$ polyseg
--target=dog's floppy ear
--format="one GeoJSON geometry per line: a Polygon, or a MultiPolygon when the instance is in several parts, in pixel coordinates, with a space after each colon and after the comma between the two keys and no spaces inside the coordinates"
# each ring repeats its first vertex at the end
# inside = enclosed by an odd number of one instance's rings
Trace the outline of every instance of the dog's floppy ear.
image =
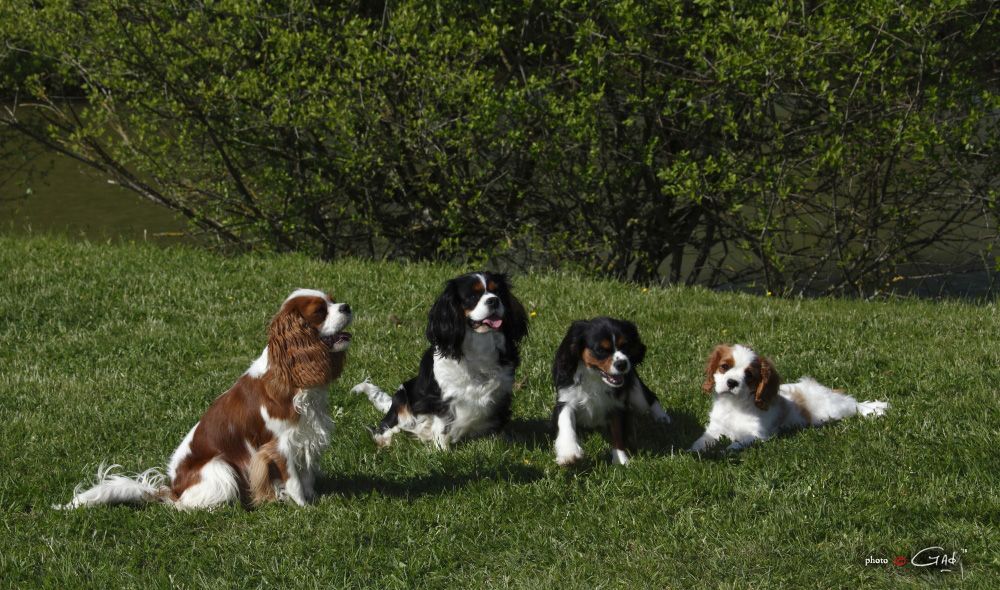
{"type": "Polygon", "coordinates": [[[493,278],[498,282],[499,287],[498,292],[505,309],[505,315],[503,319],[502,331],[507,340],[516,345],[528,334],[528,316],[523,306],[511,293],[512,286],[506,274],[492,274],[493,278]]]}
{"type": "Polygon", "coordinates": [[[635,367],[644,361],[647,348],[642,341],[637,327],[632,321],[622,320],[623,328],[625,332],[627,340],[632,343],[629,352],[629,360],[635,367]]]}
{"type": "Polygon", "coordinates": [[[584,334],[589,322],[578,320],[572,323],[556,352],[552,370],[553,380],[556,388],[559,389],[571,385],[580,361],[583,347],[584,334]]]}
{"type": "Polygon", "coordinates": [[[315,328],[309,325],[293,301],[285,303],[271,321],[268,330],[268,366],[272,381],[276,379],[279,383],[273,383],[276,392],[283,392],[289,387],[302,388],[315,387],[330,382],[333,377],[333,369],[329,348],[321,341],[315,328]]]}
{"type": "Polygon", "coordinates": [[[715,347],[709,357],[706,365],[705,372],[706,378],[702,386],[702,390],[707,394],[711,393],[715,386],[714,376],[724,356],[729,353],[730,347],[724,344],[720,344],[715,347]]]}
{"type": "Polygon", "coordinates": [[[467,325],[467,319],[458,295],[457,286],[454,280],[450,280],[445,285],[445,289],[436,301],[429,312],[426,336],[432,346],[436,347],[443,357],[456,359],[460,358],[467,325]]]}
{"type": "Polygon", "coordinates": [[[777,395],[781,383],[780,376],[774,368],[772,364],[767,358],[759,357],[760,371],[760,379],[756,389],[754,402],[757,407],[762,410],[766,410],[777,395]]]}

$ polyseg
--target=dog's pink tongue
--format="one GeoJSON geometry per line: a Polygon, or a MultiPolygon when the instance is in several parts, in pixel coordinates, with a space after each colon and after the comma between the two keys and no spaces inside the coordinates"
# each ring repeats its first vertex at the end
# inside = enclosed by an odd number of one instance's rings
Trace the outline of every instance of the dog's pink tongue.
{"type": "Polygon", "coordinates": [[[489,326],[493,329],[499,329],[502,324],[502,319],[498,318],[487,318],[483,320],[483,323],[489,326]]]}

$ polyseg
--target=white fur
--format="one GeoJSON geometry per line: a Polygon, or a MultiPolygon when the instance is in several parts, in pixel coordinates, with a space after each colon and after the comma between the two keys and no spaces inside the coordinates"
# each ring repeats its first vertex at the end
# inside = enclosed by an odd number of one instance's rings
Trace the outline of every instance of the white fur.
{"type": "Polygon", "coordinates": [[[200,423],[199,421],[189,431],[172,455],[168,465],[168,478],[172,481],[176,474],[177,469],[181,463],[191,452],[190,445],[193,438],[194,434],[200,423]]]}
{"type": "MultiPolygon", "coordinates": [[[[500,317],[504,317],[505,309],[501,300],[494,294],[488,290],[486,278],[481,274],[477,274],[484,290],[482,295],[474,308],[468,314],[469,319],[475,321],[480,321],[492,315],[496,315],[500,317]],[[487,305],[487,301],[491,299],[497,299],[497,307],[491,308],[487,305]]],[[[482,331],[488,333],[489,327],[482,331]]]]}
{"type": "Polygon", "coordinates": [[[267,428],[278,441],[277,449],[286,462],[288,480],[285,484],[285,490],[290,498],[301,506],[310,503],[315,499],[314,481],[320,454],[329,446],[329,437],[334,425],[327,411],[328,401],[326,388],[311,389],[301,390],[295,395],[293,402],[295,409],[299,416],[298,421],[289,421],[273,418],[268,413],[265,407],[261,407],[260,412],[267,428]]]}
{"type": "Polygon", "coordinates": [[[627,355],[623,352],[618,350],[616,345],[612,357],[612,365],[609,373],[613,375],[619,375],[628,373],[631,368],[631,362],[627,355]],[[624,361],[625,365],[623,369],[618,368],[615,363],[619,363],[624,361]]]}
{"type": "MultiPolygon", "coordinates": [[[[441,391],[441,399],[450,406],[454,418],[429,415],[416,415],[398,416],[399,422],[395,427],[373,436],[377,446],[387,446],[396,432],[407,431],[426,442],[433,442],[439,449],[448,449],[451,443],[463,438],[481,434],[492,426],[491,418],[495,416],[495,405],[512,394],[515,368],[499,364],[499,355],[506,351],[506,339],[502,331],[494,330],[485,324],[475,328],[466,326],[460,359],[447,358],[435,349],[433,361],[433,376],[441,391]]],[[[483,292],[474,308],[467,313],[467,320],[478,322],[492,316],[505,317],[506,310],[501,299],[488,289],[488,283],[484,275],[476,274],[483,287],[483,292]],[[486,302],[492,299],[496,299],[496,307],[492,308],[486,302]]],[[[368,379],[352,388],[352,393],[364,393],[380,412],[389,412],[393,399],[368,379]]]]}
{"type": "Polygon", "coordinates": [[[56,509],[68,509],[106,504],[136,504],[157,501],[164,484],[165,478],[157,469],[150,469],[130,477],[113,472],[120,469],[120,465],[107,465],[103,463],[98,467],[95,485],[83,491],[83,484],[78,485],[70,502],[63,505],[52,505],[56,509]]]}
{"type": "MultiPolygon", "coordinates": [[[[434,378],[441,390],[442,400],[450,404],[454,416],[453,420],[431,415],[416,415],[400,416],[398,425],[373,437],[378,446],[387,446],[396,432],[403,431],[409,432],[426,442],[433,442],[439,449],[448,449],[451,443],[463,438],[480,434],[490,427],[495,404],[513,392],[514,368],[501,366],[498,361],[499,354],[505,350],[505,339],[502,332],[492,330],[481,333],[467,328],[462,347],[462,356],[458,360],[445,357],[435,352],[433,363],[434,378]]],[[[379,411],[387,412],[391,406],[392,398],[369,380],[352,387],[352,393],[364,393],[379,411]]]]}
{"type": "Polygon", "coordinates": [[[304,288],[299,288],[294,291],[285,299],[284,304],[291,300],[298,297],[316,297],[328,300],[327,294],[319,290],[304,288]]]}
{"type": "MultiPolygon", "coordinates": [[[[96,483],[85,491],[78,485],[69,504],[53,506],[60,509],[105,504],[142,503],[158,501],[170,503],[178,509],[209,508],[239,498],[238,478],[232,466],[216,456],[199,470],[199,482],[187,488],[176,501],[172,500],[167,482],[175,477],[178,467],[191,452],[190,444],[200,421],[192,427],[172,454],[168,464],[168,477],[163,476],[157,469],[151,469],[130,477],[114,473],[119,466],[102,464],[98,469],[96,483]]],[[[273,419],[262,405],[260,411],[266,426],[278,441],[278,451],[286,461],[289,479],[282,493],[301,505],[309,503],[315,498],[314,483],[319,456],[328,446],[333,423],[328,413],[327,389],[323,387],[298,391],[293,399],[294,410],[300,415],[297,421],[273,419]]],[[[313,296],[323,298],[328,304],[326,321],[319,329],[320,335],[329,336],[340,332],[352,322],[352,315],[341,311],[341,305],[332,302],[323,292],[310,289],[297,289],[284,302],[300,296],[313,296]]],[[[244,373],[253,378],[261,378],[268,369],[268,347],[261,354],[244,373]]],[[[343,343],[334,350],[346,350],[348,343],[343,343]]],[[[246,440],[248,450],[252,453],[257,450],[246,440]]]]}
{"type": "MultiPolygon", "coordinates": [[[[377,446],[384,447],[390,444],[394,434],[402,430],[406,430],[415,434],[422,440],[428,441],[435,440],[430,428],[432,422],[431,418],[425,416],[415,417],[411,414],[406,415],[398,417],[399,423],[392,428],[373,436],[373,439],[377,446]]],[[[357,394],[364,393],[376,409],[383,413],[388,412],[392,403],[392,398],[373,383],[367,380],[356,385],[350,392],[357,394]]]]}
{"type": "Polygon", "coordinates": [[[557,434],[555,442],[556,462],[560,465],[568,465],[577,461],[583,457],[583,451],[578,442],[575,426],[575,414],[572,407],[566,405],[561,410],[557,418],[557,434]]]}
{"type": "Polygon", "coordinates": [[[587,428],[603,427],[607,422],[607,417],[612,410],[624,408],[624,402],[611,395],[612,387],[606,383],[600,373],[588,368],[581,361],[574,376],[573,385],[557,390],[557,400],[573,410],[575,424],[587,428]]]}
{"type": "Polygon", "coordinates": [[[383,413],[388,412],[391,406],[392,398],[371,381],[366,379],[364,382],[358,384],[351,389],[351,393],[358,394],[365,393],[369,400],[377,410],[383,413]]]}
{"type": "Polygon", "coordinates": [[[631,390],[629,392],[629,401],[632,408],[638,411],[651,413],[654,421],[663,424],[670,424],[671,418],[665,411],[658,400],[653,402],[652,405],[648,404],[641,385],[637,378],[633,383],[631,390]]]}
{"type": "MultiPolygon", "coordinates": [[[[601,427],[607,424],[608,417],[612,411],[624,408],[624,402],[611,394],[615,387],[607,383],[598,371],[589,368],[580,361],[572,385],[557,390],[557,401],[565,404],[557,418],[557,434],[555,444],[556,462],[561,465],[567,465],[583,458],[583,452],[577,440],[576,426],[587,428],[601,427]]],[[[612,463],[624,465],[628,462],[627,455],[612,448],[612,463]]],[[[636,379],[635,388],[641,401],[636,407],[640,411],[649,409],[636,379]]],[[[634,401],[636,397],[635,392],[630,392],[630,399],[634,401]]]]}
{"type": "Polygon", "coordinates": [[[434,438],[439,444],[444,436],[444,445],[464,437],[481,433],[488,426],[496,403],[512,393],[514,378],[514,367],[503,367],[498,364],[498,353],[505,349],[505,340],[502,332],[492,331],[481,334],[468,330],[463,343],[463,354],[458,361],[436,354],[434,358],[433,373],[442,393],[442,400],[450,403],[455,416],[447,433],[443,433],[446,423],[433,428],[440,433],[434,438]]]}
{"type": "Polygon", "coordinates": [[[234,501],[239,498],[239,488],[236,475],[232,467],[220,459],[216,457],[204,465],[199,471],[200,479],[198,483],[187,488],[174,504],[175,507],[182,510],[211,508],[218,505],[234,501]]]}
{"type": "Polygon", "coordinates": [[[268,355],[268,347],[265,346],[261,354],[251,365],[248,369],[245,374],[254,378],[261,378],[267,371],[269,366],[268,355]]]}
{"type": "Polygon", "coordinates": [[[871,401],[858,403],[852,396],[834,391],[808,377],[802,378],[799,382],[782,384],[777,395],[765,411],[755,405],[752,389],[744,378],[745,371],[757,357],[753,351],[741,345],[736,345],[731,348],[734,367],[713,375],[715,384],[712,406],[706,431],[691,447],[691,451],[702,451],[714,445],[723,435],[731,441],[729,450],[738,450],[757,440],[765,440],[784,430],[818,425],[858,414],[865,416],[882,416],[888,407],[888,402],[871,401]]]}
{"type": "Polygon", "coordinates": [[[624,450],[612,448],[611,452],[612,460],[612,464],[617,465],[627,465],[629,461],[628,455],[624,450]]]}

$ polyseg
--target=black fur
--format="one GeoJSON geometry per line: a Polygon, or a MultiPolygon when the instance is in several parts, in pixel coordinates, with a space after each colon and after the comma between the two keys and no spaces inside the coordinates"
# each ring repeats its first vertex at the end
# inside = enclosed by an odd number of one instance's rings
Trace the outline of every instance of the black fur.
{"type": "MultiPolygon", "coordinates": [[[[392,405],[378,428],[381,433],[397,425],[399,412],[404,408],[414,415],[433,415],[445,418],[454,417],[450,402],[443,400],[441,387],[434,375],[434,351],[446,358],[461,360],[463,355],[463,344],[470,326],[466,311],[474,308],[484,294],[479,277],[481,274],[493,288],[486,291],[498,297],[504,309],[500,331],[504,338],[504,350],[497,350],[497,368],[515,370],[520,364],[519,345],[528,332],[528,318],[523,306],[512,294],[509,280],[505,274],[482,272],[463,275],[447,281],[442,292],[430,309],[425,333],[430,345],[423,354],[417,376],[403,383],[392,398],[392,405]]],[[[510,421],[512,396],[508,393],[495,401],[490,418],[491,430],[498,431],[510,421]]]]}
{"type": "MultiPolygon", "coordinates": [[[[557,350],[552,369],[553,381],[557,390],[572,385],[584,348],[596,349],[600,340],[620,334],[625,337],[627,344],[626,352],[634,369],[628,374],[629,386],[633,377],[637,378],[634,368],[643,362],[646,352],[646,346],[641,340],[636,325],[632,322],[605,317],[598,317],[591,320],[577,320],[572,323],[557,350]]],[[[649,392],[655,402],[655,395],[649,392]]],[[[650,391],[643,385],[644,391],[650,391]]]]}
{"type": "Polygon", "coordinates": [[[561,411],[568,405],[560,399],[560,391],[575,385],[585,385],[576,381],[578,371],[592,371],[596,369],[586,368],[583,357],[585,351],[589,351],[588,356],[598,361],[607,359],[616,349],[628,358],[630,367],[621,386],[616,388],[601,382],[597,386],[594,379],[585,380],[593,390],[586,393],[590,396],[609,396],[622,402],[621,409],[611,409],[605,419],[608,424],[614,423],[627,435],[631,429],[631,416],[634,410],[630,394],[637,389],[641,394],[646,406],[651,406],[658,401],[656,396],[642,381],[636,368],[644,361],[647,348],[641,339],[636,325],[632,322],[606,317],[598,317],[590,320],[579,320],[572,322],[556,352],[552,368],[552,377],[556,392],[556,401],[551,418],[554,430],[558,433],[558,419],[561,411]],[[603,345],[608,342],[614,343],[610,349],[603,345]]]}
{"type": "Polygon", "coordinates": [[[444,356],[455,359],[460,358],[466,330],[467,323],[462,302],[458,293],[457,282],[461,279],[453,279],[446,282],[444,290],[433,305],[428,315],[428,322],[425,333],[427,340],[444,356]]]}

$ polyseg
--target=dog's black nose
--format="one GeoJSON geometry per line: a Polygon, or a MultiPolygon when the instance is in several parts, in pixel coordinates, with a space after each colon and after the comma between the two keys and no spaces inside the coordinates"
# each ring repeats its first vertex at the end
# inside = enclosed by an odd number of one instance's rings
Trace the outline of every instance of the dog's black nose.
{"type": "Polygon", "coordinates": [[[736,388],[739,384],[738,380],[732,379],[727,379],[727,384],[730,389],[736,388]]]}
{"type": "Polygon", "coordinates": [[[618,360],[613,363],[614,368],[620,372],[623,372],[627,370],[629,366],[629,362],[626,360],[618,360]]]}
{"type": "Polygon", "coordinates": [[[499,298],[495,296],[489,296],[485,301],[488,308],[492,309],[496,309],[499,304],[499,298]]]}
{"type": "Polygon", "coordinates": [[[349,305],[345,303],[346,304],[341,304],[339,307],[339,312],[346,315],[347,314],[351,314],[351,309],[349,305]]]}

